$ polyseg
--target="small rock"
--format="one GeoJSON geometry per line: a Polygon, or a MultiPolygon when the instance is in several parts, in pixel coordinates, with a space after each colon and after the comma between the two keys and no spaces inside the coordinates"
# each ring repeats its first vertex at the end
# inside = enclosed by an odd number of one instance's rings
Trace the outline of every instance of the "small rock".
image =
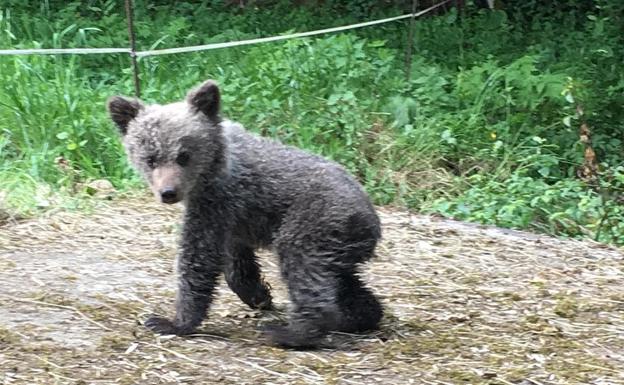
{"type": "Polygon", "coordinates": [[[94,180],[90,182],[86,185],[86,192],[90,195],[98,197],[108,196],[115,192],[115,189],[111,182],[105,179],[97,179],[99,180],[94,180]]]}

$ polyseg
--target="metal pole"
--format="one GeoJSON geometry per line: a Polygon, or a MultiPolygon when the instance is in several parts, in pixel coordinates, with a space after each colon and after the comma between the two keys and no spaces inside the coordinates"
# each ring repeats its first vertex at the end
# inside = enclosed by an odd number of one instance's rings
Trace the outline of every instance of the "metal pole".
{"type": "Polygon", "coordinates": [[[135,94],[137,98],[141,97],[140,83],[139,78],[139,71],[137,62],[136,49],[134,29],[133,22],[133,7],[132,0],[125,0],[125,8],[127,19],[129,40],[130,42],[130,54],[132,65],[134,82],[135,94]]]}
{"type": "Polygon", "coordinates": [[[405,63],[406,79],[409,82],[411,78],[411,72],[412,54],[414,34],[414,25],[415,15],[418,5],[418,0],[413,0],[412,5],[412,15],[410,19],[408,38],[406,53],[405,63]]]}

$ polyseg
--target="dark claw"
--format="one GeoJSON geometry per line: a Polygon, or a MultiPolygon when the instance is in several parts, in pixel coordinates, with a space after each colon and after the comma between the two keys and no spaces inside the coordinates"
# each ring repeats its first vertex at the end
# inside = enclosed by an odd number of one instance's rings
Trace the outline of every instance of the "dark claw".
{"type": "Polygon", "coordinates": [[[173,322],[166,318],[157,316],[153,316],[144,321],[144,326],[156,333],[163,335],[182,335],[187,334],[190,332],[183,329],[175,326],[173,322]]]}
{"type": "Polygon", "coordinates": [[[273,310],[272,297],[268,288],[264,285],[259,287],[255,285],[235,285],[231,282],[231,286],[241,300],[251,308],[259,310],[273,310]]]}
{"type": "Polygon", "coordinates": [[[275,308],[272,302],[272,299],[269,295],[265,300],[259,303],[256,302],[253,306],[249,306],[255,309],[268,311],[272,311],[276,309],[275,308]]]}

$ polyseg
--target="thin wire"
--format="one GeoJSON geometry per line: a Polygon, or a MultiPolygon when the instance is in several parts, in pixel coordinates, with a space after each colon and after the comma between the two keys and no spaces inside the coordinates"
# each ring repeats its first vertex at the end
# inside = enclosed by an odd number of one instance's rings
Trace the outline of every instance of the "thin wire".
{"type": "MultiPolygon", "coordinates": [[[[256,44],[311,36],[342,31],[366,27],[405,19],[415,17],[419,17],[434,10],[452,0],[445,0],[419,12],[366,22],[331,28],[298,33],[246,40],[185,47],[156,50],[140,51],[135,52],[137,57],[141,57],[181,53],[192,52],[256,44]]],[[[0,55],[22,55],[45,54],[92,54],[123,53],[128,54],[132,52],[130,48],[70,48],[68,49],[30,49],[0,50],[0,55]]]]}

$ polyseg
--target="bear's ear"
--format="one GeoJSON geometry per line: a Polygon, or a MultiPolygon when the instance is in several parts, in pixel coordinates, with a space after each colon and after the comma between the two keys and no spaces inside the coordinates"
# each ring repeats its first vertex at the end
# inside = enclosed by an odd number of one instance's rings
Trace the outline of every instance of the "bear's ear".
{"type": "Polygon", "coordinates": [[[200,111],[209,118],[213,120],[218,120],[218,116],[220,107],[220,94],[218,86],[215,81],[207,80],[198,87],[190,91],[187,95],[187,101],[191,107],[197,111],[200,111]]]}
{"type": "Polygon", "coordinates": [[[144,107],[143,103],[141,101],[134,99],[130,99],[119,96],[114,96],[109,99],[107,104],[110,117],[119,129],[122,135],[125,135],[127,131],[127,127],[130,121],[133,120],[144,107]]]}

